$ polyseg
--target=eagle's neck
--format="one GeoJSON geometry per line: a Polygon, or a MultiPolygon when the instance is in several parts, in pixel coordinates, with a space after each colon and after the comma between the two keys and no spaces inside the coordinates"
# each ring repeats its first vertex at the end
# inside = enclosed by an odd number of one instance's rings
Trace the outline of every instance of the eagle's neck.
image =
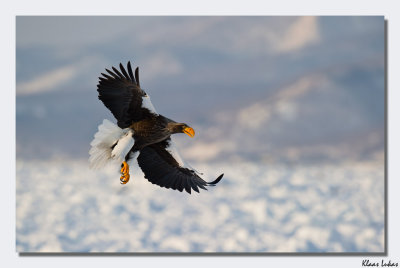
{"type": "Polygon", "coordinates": [[[183,126],[186,124],[174,122],[171,120],[173,122],[168,122],[167,127],[167,129],[172,133],[170,134],[178,133],[182,133],[183,126]]]}

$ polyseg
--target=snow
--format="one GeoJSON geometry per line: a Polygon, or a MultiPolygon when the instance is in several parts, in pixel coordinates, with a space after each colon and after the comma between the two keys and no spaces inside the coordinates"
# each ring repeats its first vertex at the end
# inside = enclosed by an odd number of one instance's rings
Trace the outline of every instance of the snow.
{"type": "Polygon", "coordinates": [[[100,171],[89,170],[87,160],[67,160],[29,161],[17,160],[16,206],[16,243],[18,252],[384,252],[384,169],[381,162],[346,162],[338,164],[302,165],[268,165],[250,162],[234,163],[226,162],[192,163],[196,167],[209,173],[225,172],[224,178],[216,187],[191,195],[158,187],[145,180],[142,173],[137,166],[131,167],[132,177],[130,182],[122,187],[119,182],[119,167],[110,166],[100,171]]]}

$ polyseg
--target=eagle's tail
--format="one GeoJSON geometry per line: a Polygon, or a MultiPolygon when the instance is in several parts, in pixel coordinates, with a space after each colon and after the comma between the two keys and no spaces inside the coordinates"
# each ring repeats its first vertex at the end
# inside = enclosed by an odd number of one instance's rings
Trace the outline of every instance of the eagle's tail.
{"type": "Polygon", "coordinates": [[[94,136],[94,140],[90,143],[91,147],[89,152],[90,156],[89,160],[90,164],[90,168],[96,169],[100,168],[104,166],[111,160],[119,160],[120,162],[124,161],[126,154],[128,154],[134,144],[133,133],[132,129],[122,129],[113,123],[106,119],[104,119],[102,124],[98,128],[98,132],[94,136]]]}

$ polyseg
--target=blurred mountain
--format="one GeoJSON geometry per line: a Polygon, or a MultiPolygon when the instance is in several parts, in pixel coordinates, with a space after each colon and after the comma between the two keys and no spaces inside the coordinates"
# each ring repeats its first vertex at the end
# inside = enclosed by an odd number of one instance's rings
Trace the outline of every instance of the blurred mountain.
{"type": "Polygon", "coordinates": [[[214,122],[210,127],[203,125],[203,137],[192,146],[190,141],[185,142],[184,147],[188,147],[187,156],[195,159],[211,160],[220,158],[245,159],[268,162],[340,161],[349,160],[382,160],[384,144],[384,90],[378,86],[383,84],[383,76],[381,68],[370,65],[356,65],[344,69],[324,71],[303,76],[278,89],[267,97],[259,96],[258,100],[217,112],[214,122]],[[358,77],[358,81],[349,80],[358,77]]]}

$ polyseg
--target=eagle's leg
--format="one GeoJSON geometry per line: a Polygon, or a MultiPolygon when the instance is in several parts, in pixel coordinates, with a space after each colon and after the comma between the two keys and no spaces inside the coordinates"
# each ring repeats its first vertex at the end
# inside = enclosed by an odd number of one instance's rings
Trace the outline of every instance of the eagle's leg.
{"type": "Polygon", "coordinates": [[[120,180],[121,184],[125,184],[129,181],[130,177],[129,170],[129,166],[127,162],[125,160],[121,165],[121,175],[120,180]]]}

